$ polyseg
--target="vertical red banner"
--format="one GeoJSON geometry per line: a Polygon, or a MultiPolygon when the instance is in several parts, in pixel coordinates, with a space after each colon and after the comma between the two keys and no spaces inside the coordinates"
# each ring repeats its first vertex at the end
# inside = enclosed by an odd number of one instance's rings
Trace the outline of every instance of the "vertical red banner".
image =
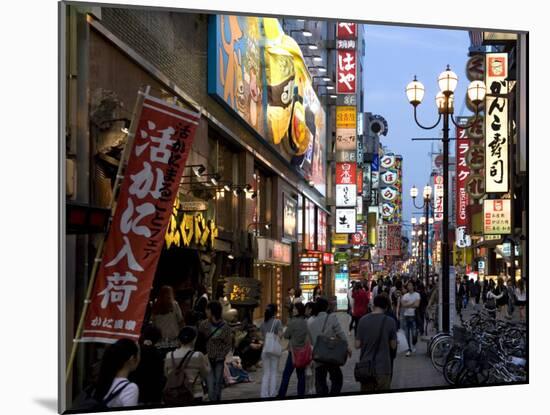
{"type": "Polygon", "coordinates": [[[168,223],[181,178],[201,114],[186,110],[153,97],[145,95],[125,173],[121,186],[113,219],[105,244],[101,263],[96,278],[83,330],[82,341],[111,343],[121,338],[139,339],[140,333],[168,223]]]}
{"type": "Polygon", "coordinates": [[[356,52],[347,50],[337,50],[337,94],[356,94],[356,52]]]}
{"type": "Polygon", "coordinates": [[[358,195],[362,195],[363,191],[363,169],[357,169],[357,193],[358,195]]]}
{"type": "Polygon", "coordinates": [[[470,148],[470,140],[467,134],[467,130],[463,128],[457,127],[456,130],[457,134],[456,145],[456,158],[457,162],[456,171],[456,227],[465,227],[468,231],[469,223],[469,218],[467,214],[467,207],[469,204],[469,196],[466,188],[466,184],[471,172],[467,162],[467,158],[470,148]]]}

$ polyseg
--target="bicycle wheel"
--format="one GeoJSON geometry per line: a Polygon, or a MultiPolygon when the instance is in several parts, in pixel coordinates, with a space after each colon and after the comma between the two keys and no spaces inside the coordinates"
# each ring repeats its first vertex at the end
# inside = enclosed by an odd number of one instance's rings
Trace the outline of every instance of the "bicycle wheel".
{"type": "Polygon", "coordinates": [[[433,366],[441,373],[447,357],[453,345],[453,340],[451,336],[446,337],[442,337],[435,342],[432,348],[431,354],[431,358],[433,366]]]}
{"type": "Polygon", "coordinates": [[[443,332],[435,335],[431,338],[427,348],[428,354],[431,355],[432,348],[436,341],[443,337],[447,337],[451,335],[450,334],[445,332],[443,332]]]}
{"type": "Polygon", "coordinates": [[[444,377],[447,382],[453,386],[456,382],[457,378],[463,367],[463,363],[462,358],[456,357],[448,360],[444,367],[443,372],[444,377]]]}

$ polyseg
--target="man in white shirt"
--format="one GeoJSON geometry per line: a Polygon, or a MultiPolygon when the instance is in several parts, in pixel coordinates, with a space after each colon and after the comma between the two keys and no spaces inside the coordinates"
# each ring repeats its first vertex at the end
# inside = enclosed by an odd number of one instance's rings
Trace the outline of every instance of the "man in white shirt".
{"type": "Polygon", "coordinates": [[[416,352],[415,346],[417,342],[416,312],[416,310],[419,306],[421,298],[419,293],[415,292],[413,281],[408,281],[407,288],[408,292],[402,296],[401,296],[399,308],[403,310],[403,314],[405,319],[405,330],[408,346],[408,350],[405,356],[410,356],[411,352],[416,352]]]}

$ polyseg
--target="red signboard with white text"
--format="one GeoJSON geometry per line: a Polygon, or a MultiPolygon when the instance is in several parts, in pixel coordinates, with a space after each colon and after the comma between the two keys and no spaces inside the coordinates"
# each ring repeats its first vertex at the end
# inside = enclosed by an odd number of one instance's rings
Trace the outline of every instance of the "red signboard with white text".
{"type": "Polygon", "coordinates": [[[167,226],[177,194],[181,176],[193,141],[200,115],[145,94],[125,174],[121,186],[111,227],[107,236],[102,258],[93,289],[83,331],[82,341],[111,343],[122,337],[138,341],[157,265],[163,245],[167,226]]]}
{"type": "Polygon", "coordinates": [[[356,184],[357,180],[357,164],[354,162],[336,162],[336,184],[356,184]]]}
{"type": "Polygon", "coordinates": [[[469,197],[466,188],[466,183],[470,175],[470,169],[467,161],[467,157],[470,147],[470,141],[466,129],[457,127],[456,154],[457,165],[456,168],[456,192],[456,227],[469,227],[469,218],[466,211],[467,207],[469,204],[469,197]]]}
{"type": "Polygon", "coordinates": [[[356,39],[357,37],[357,25],[356,23],[344,22],[339,22],[337,26],[337,38],[340,39],[356,39]]]}
{"type": "Polygon", "coordinates": [[[356,94],[356,74],[357,70],[356,65],[356,52],[348,50],[337,50],[337,94],[356,94]]]}

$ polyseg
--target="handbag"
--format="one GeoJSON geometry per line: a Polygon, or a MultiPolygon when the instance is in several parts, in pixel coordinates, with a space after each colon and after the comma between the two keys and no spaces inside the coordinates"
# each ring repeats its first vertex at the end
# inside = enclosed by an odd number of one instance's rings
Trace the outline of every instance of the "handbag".
{"type": "Polygon", "coordinates": [[[312,360],[312,348],[310,342],[306,341],[305,345],[302,347],[295,347],[291,348],[292,358],[293,362],[293,366],[298,369],[306,368],[310,364],[312,360]]]}
{"type": "Polygon", "coordinates": [[[375,344],[375,348],[374,353],[371,359],[363,360],[363,356],[361,356],[360,361],[356,363],[354,371],[354,376],[356,381],[362,383],[370,383],[376,380],[376,371],[375,366],[376,358],[379,348],[384,326],[385,325],[386,315],[384,315],[381,324],[379,331],[379,335],[377,340],[375,344]]]}
{"type": "Polygon", "coordinates": [[[346,362],[348,354],[348,346],[346,341],[335,336],[328,336],[324,334],[325,327],[329,316],[327,314],[321,333],[317,337],[313,350],[313,360],[318,363],[330,365],[343,366],[346,362]]]}
{"type": "Polygon", "coordinates": [[[277,337],[274,332],[275,322],[274,320],[271,329],[266,335],[264,347],[263,352],[267,355],[278,357],[280,357],[282,353],[282,347],[277,337]]]}

